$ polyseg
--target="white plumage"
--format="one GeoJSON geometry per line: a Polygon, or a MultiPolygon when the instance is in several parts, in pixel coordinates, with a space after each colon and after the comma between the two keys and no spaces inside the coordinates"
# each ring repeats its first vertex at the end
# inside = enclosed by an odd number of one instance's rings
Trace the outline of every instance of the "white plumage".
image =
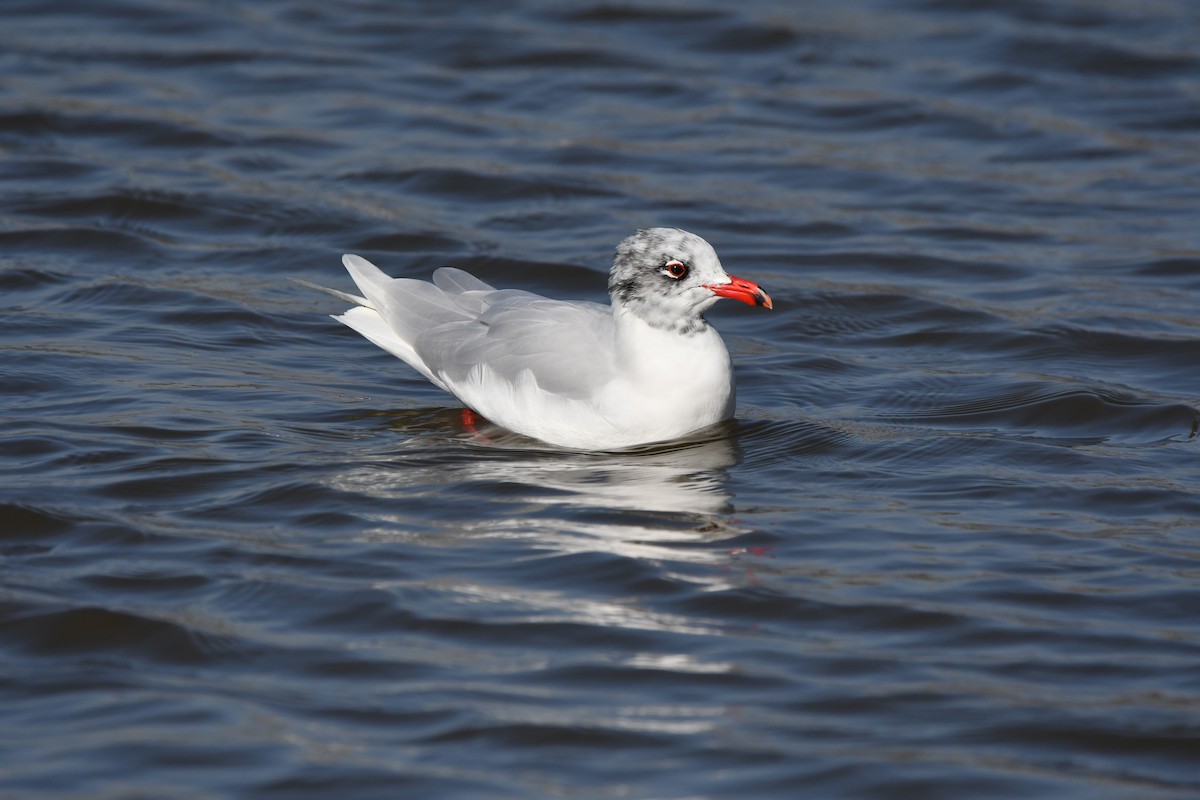
{"type": "Polygon", "coordinates": [[[721,296],[771,308],[771,300],[756,284],[727,276],[711,246],[698,236],[676,229],[655,228],[639,231],[618,246],[609,282],[612,305],[549,299],[526,291],[496,289],[462,270],[447,267],[435,271],[432,282],[389,277],[359,255],[344,255],[343,262],[363,296],[336,293],[359,304],[336,318],[400,359],[488,420],[514,431],[558,446],[603,451],[676,438],[733,416],[735,394],[729,357],[720,337],[702,317],[703,311],[721,296]]]}

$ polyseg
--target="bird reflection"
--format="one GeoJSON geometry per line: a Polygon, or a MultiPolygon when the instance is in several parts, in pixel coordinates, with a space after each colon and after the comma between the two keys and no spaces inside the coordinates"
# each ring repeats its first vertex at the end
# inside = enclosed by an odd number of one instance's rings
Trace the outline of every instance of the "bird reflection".
{"type": "Polygon", "coordinates": [[[560,455],[544,452],[532,457],[519,457],[474,465],[492,479],[501,479],[529,486],[531,501],[634,512],[670,512],[712,515],[729,512],[731,498],[725,487],[728,469],[738,462],[735,440],[722,429],[717,432],[710,431],[708,436],[668,445],[614,453],[560,455]]]}
{"type": "Polygon", "coordinates": [[[576,452],[548,446],[480,420],[457,426],[459,434],[452,442],[444,441],[448,413],[398,411],[388,423],[406,436],[396,442],[395,456],[354,468],[337,479],[338,488],[392,498],[406,489],[432,483],[447,485],[498,481],[525,486],[530,501],[636,512],[678,512],[717,514],[729,511],[730,496],[725,487],[727,469],[737,464],[741,457],[731,423],[720,424],[678,441],[615,452],[576,452]]]}
{"type": "Polygon", "coordinates": [[[389,414],[389,426],[404,431],[392,453],[340,473],[333,482],[336,488],[381,499],[414,501],[414,514],[396,513],[395,503],[386,504],[386,518],[378,520],[398,527],[431,525],[415,506],[435,493],[448,499],[446,527],[475,534],[534,536],[558,542],[564,550],[596,549],[600,539],[604,549],[644,557],[656,546],[674,541],[718,541],[741,533],[725,516],[733,510],[727,471],[741,460],[732,422],[711,427],[687,439],[625,451],[602,453],[568,451],[545,445],[481,421],[463,425],[446,412],[409,412],[389,414]],[[479,501],[464,505],[452,499],[469,496],[479,501]],[[446,434],[453,418],[453,436],[446,434]]]}

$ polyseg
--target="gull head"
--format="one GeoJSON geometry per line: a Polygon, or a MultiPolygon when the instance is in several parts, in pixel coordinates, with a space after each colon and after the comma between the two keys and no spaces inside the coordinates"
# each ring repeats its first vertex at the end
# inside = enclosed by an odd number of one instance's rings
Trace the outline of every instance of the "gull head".
{"type": "Polygon", "coordinates": [[[770,297],[753,282],[730,276],[725,272],[713,247],[700,236],[675,228],[651,228],[639,230],[618,245],[609,279],[609,289],[614,307],[634,314],[653,327],[671,330],[686,334],[702,331],[707,325],[703,312],[722,297],[737,299],[754,306],[773,307],[770,297]]]}

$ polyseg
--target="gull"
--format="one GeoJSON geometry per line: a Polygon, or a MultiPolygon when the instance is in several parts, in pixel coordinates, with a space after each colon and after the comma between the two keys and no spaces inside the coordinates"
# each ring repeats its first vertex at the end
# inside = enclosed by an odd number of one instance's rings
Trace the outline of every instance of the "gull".
{"type": "Polygon", "coordinates": [[[773,301],[756,283],[726,274],[713,247],[700,236],[675,228],[641,229],[618,244],[608,282],[611,304],[550,299],[524,290],[497,289],[461,269],[446,266],[435,271],[432,282],[390,277],[361,256],[346,253],[341,260],[363,296],[329,290],[357,305],[334,318],[398,358],[479,415],[507,429],[560,447],[578,450],[613,450],[676,439],[734,416],[735,392],[731,361],[723,340],[702,315],[721,297],[771,309],[773,301]]]}

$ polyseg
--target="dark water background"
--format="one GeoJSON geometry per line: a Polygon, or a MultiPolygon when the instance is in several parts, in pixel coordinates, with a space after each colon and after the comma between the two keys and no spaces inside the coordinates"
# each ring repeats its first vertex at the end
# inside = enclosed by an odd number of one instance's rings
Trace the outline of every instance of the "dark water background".
{"type": "Polygon", "coordinates": [[[1189,0],[840,2],[278,2],[8,0],[0,13],[0,557],[0,796],[18,798],[796,798],[1191,798],[1200,796],[1200,103],[1200,5],[1189,0]],[[694,441],[614,455],[561,453],[494,430],[464,431],[453,403],[397,361],[324,316],[342,306],[288,281],[293,276],[349,290],[338,256],[358,251],[394,274],[424,277],[439,264],[459,264],[500,285],[601,300],[612,246],[636,226],[681,225],[711,240],[731,272],[760,281],[777,301],[771,314],[727,303],[713,315],[733,353],[739,380],[738,422],[694,441]]]}

